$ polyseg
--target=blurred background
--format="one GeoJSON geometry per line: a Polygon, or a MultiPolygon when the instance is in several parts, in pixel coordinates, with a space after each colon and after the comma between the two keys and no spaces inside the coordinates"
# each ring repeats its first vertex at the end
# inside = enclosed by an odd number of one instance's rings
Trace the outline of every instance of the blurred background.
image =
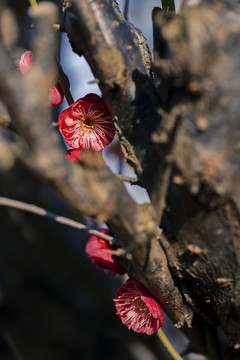
{"type": "MultiPolygon", "coordinates": [[[[21,211],[0,206],[1,231],[0,240],[0,360],[121,360],[149,360],[170,359],[155,336],[144,336],[127,329],[116,316],[113,299],[117,290],[125,280],[119,276],[112,278],[94,266],[85,254],[85,246],[89,237],[87,233],[56,223],[49,219],[21,211]]],[[[99,226],[93,220],[77,216],[69,210],[51,190],[48,185],[32,174],[18,159],[14,135],[0,128],[0,195],[40,206],[47,210],[85,223],[94,228],[99,226]]],[[[5,33],[5,43],[15,63],[19,60],[20,54],[28,48],[31,25],[26,17],[28,1],[8,0],[4,5],[1,1],[1,31],[5,33]]],[[[85,60],[73,53],[66,35],[62,33],[60,41],[60,60],[64,70],[70,80],[74,101],[90,92],[101,94],[96,84],[89,84],[93,76],[85,60]]],[[[130,0],[128,16],[130,21],[142,31],[152,50],[152,28],[151,13],[154,6],[162,6],[159,0],[130,0]]],[[[115,172],[121,171],[124,175],[133,176],[132,172],[120,158],[112,146],[104,150],[104,156],[109,167],[115,172]]],[[[181,352],[186,348],[187,340],[171,323],[165,314],[164,330],[171,339],[177,350],[181,352]]],[[[149,200],[145,191],[139,187],[127,186],[128,191],[139,204],[149,200]]],[[[204,360],[203,356],[191,354],[183,356],[185,360],[204,360]]],[[[57,114],[68,106],[65,100],[58,110],[52,112],[53,120],[57,120],[57,114]]],[[[122,10],[126,1],[121,0],[118,4],[122,10]]]]}

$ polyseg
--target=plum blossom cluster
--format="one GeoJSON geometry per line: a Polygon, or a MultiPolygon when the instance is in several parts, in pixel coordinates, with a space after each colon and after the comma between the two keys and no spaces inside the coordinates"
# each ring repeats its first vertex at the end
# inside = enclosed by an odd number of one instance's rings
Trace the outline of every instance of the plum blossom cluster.
{"type": "MultiPolygon", "coordinates": [[[[139,333],[151,335],[157,331],[163,324],[163,314],[160,306],[146,288],[139,282],[133,278],[131,278],[116,292],[115,304],[118,316],[127,327],[139,333]]],[[[116,243],[103,240],[97,236],[92,236],[89,240],[86,246],[86,254],[91,258],[93,263],[97,265],[98,268],[107,270],[109,275],[113,276],[117,274],[123,275],[127,272],[121,264],[114,260],[111,254],[111,250],[116,250],[117,246],[116,243]]],[[[100,229],[99,231],[104,234],[113,235],[108,229],[100,229]]]]}
{"type": "Polygon", "coordinates": [[[113,139],[115,134],[115,130],[110,112],[104,100],[96,94],[90,93],[72,104],[60,114],[58,119],[59,129],[67,144],[74,149],[92,149],[96,151],[102,151],[113,139]]]}
{"type": "MultiPolygon", "coordinates": [[[[72,104],[60,114],[58,119],[59,129],[66,142],[72,149],[72,150],[67,151],[66,156],[72,161],[80,161],[80,151],[83,149],[92,149],[96,151],[100,151],[113,141],[115,134],[115,130],[110,112],[104,100],[98,95],[93,93],[89,93],[72,104]]],[[[49,96],[49,106],[53,107],[62,103],[63,102],[64,94],[60,85],[58,82],[50,89],[49,96]]],[[[21,56],[19,67],[21,72],[24,73],[28,71],[31,67],[34,55],[32,51],[25,51],[21,56]]],[[[64,73],[64,75],[69,87],[70,85],[68,77],[64,73]]]]}
{"type": "MultiPolygon", "coordinates": [[[[111,115],[107,106],[103,99],[96,94],[90,93],[72,104],[60,114],[58,119],[59,129],[66,142],[72,149],[67,151],[66,156],[72,161],[80,161],[80,153],[82,149],[92,149],[96,151],[101,151],[114,140],[115,130],[111,115]]],[[[163,324],[163,314],[160,306],[145,287],[135,279],[131,278],[117,291],[116,296],[114,300],[118,316],[126,326],[136,332],[150,335],[157,331],[163,324]]],[[[127,272],[124,266],[114,259],[111,252],[120,246],[114,241],[107,241],[97,236],[91,236],[86,246],[86,254],[91,258],[93,263],[99,268],[107,271],[110,276],[123,275],[127,272]]],[[[49,106],[55,106],[62,103],[64,95],[60,84],[56,83],[50,90],[49,95],[49,106]]],[[[23,74],[30,69],[33,59],[33,52],[27,51],[21,55],[20,66],[20,70],[23,74]]],[[[113,235],[108,229],[98,229],[102,234],[113,235]]],[[[66,81],[69,83],[67,76],[66,81]]]]}
{"type": "MultiPolygon", "coordinates": [[[[52,107],[56,106],[62,103],[64,98],[64,94],[62,89],[59,83],[57,81],[56,85],[55,85],[50,88],[49,95],[49,106],[52,107]]],[[[28,71],[31,67],[33,59],[33,52],[31,51],[25,51],[21,56],[19,64],[19,66],[21,73],[24,73],[28,71]]],[[[70,83],[68,78],[66,74],[64,74],[68,86],[70,86],[70,83]]]]}

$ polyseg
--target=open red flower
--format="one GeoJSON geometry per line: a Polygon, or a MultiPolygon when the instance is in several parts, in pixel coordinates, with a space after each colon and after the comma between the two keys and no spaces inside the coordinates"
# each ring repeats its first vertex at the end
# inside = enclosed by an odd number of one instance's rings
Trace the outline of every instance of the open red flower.
{"type": "MultiPolygon", "coordinates": [[[[64,94],[62,89],[59,83],[55,84],[57,85],[51,87],[50,89],[49,96],[49,107],[53,107],[62,103],[63,102],[64,94]]],[[[33,52],[31,51],[25,51],[21,56],[21,58],[19,64],[20,71],[23,73],[27,72],[30,68],[32,64],[33,58],[33,52]]],[[[64,74],[66,80],[68,84],[69,87],[70,85],[69,80],[66,74],[64,74]]]]}
{"type": "MultiPolygon", "coordinates": [[[[93,263],[97,265],[98,268],[105,270],[107,270],[110,276],[114,276],[117,274],[123,275],[126,271],[124,267],[119,263],[112,258],[112,254],[108,250],[116,250],[118,246],[113,242],[106,241],[94,235],[95,236],[91,236],[87,243],[85,250],[87,255],[91,258],[93,263]]],[[[102,234],[112,235],[112,233],[107,229],[98,229],[102,234]]]]}
{"type": "Polygon", "coordinates": [[[141,283],[136,280],[132,278],[133,279],[128,279],[126,283],[118,290],[116,295],[115,304],[117,310],[117,314],[125,325],[130,329],[130,328],[136,332],[151,335],[159,329],[163,324],[163,315],[162,310],[160,306],[153,298],[149,291],[141,283]]]}
{"type": "Polygon", "coordinates": [[[69,149],[71,150],[67,150],[66,155],[67,158],[74,162],[76,162],[80,161],[80,153],[81,149],[69,149]]]}
{"type": "Polygon", "coordinates": [[[58,121],[59,125],[59,129],[67,143],[73,148],[92,149],[96,151],[101,151],[114,139],[115,131],[111,115],[104,100],[96,94],[91,93],[79,99],[60,114],[58,121]]]}

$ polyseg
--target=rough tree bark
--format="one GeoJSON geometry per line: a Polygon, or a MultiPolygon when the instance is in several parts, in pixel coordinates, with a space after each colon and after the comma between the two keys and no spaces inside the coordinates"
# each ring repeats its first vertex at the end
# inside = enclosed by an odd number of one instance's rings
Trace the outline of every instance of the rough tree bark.
{"type": "MultiPolygon", "coordinates": [[[[239,106],[238,95],[240,88],[238,74],[240,25],[239,20],[240,10],[237,2],[206,2],[192,8],[187,8],[177,15],[163,15],[159,9],[155,9],[153,15],[155,46],[153,63],[140,32],[122,16],[115,1],[108,0],[75,0],[64,2],[64,26],[74,51],[85,57],[113,114],[118,137],[129,165],[135,170],[138,183],[148,191],[151,203],[138,206],[130,197],[119,179],[111,173],[99,154],[88,151],[84,152],[82,162],[76,165],[65,159],[59,136],[53,129],[49,129],[49,114],[47,106],[47,90],[53,82],[54,64],[54,38],[50,25],[56,21],[56,10],[52,4],[46,3],[31,10],[30,15],[35,25],[32,47],[35,53],[34,63],[31,71],[22,78],[9,61],[9,56],[3,44],[0,48],[0,70],[1,74],[0,95],[15,125],[26,143],[19,142],[20,157],[27,167],[47,181],[68,206],[79,214],[87,215],[106,222],[127,250],[131,248],[132,259],[127,259],[129,273],[144,283],[159,301],[176,326],[185,329],[192,340],[193,348],[205,352],[203,344],[197,344],[196,338],[202,331],[203,320],[215,326],[221,325],[231,345],[236,351],[240,346],[240,284],[239,271],[240,151],[239,106]],[[158,225],[164,230],[160,236],[158,225]],[[37,97],[34,90],[37,86],[38,90],[37,97]]],[[[119,261],[127,262],[123,254],[119,261]]]]}

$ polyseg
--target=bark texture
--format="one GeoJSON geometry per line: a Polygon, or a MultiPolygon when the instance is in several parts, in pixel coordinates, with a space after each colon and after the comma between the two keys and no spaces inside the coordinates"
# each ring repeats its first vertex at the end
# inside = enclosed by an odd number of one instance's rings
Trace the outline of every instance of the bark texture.
{"type": "Polygon", "coordinates": [[[183,285],[183,292],[187,291],[186,300],[190,302],[193,309],[212,321],[219,321],[237,348],[239,341],[239,229],[240,191],[239,187],[240,171],[240,135],[238,101],[239,82],[234,74],[238,74],[239,32],[239,9],[238,4],[220,3],[191,9],[172,20],[160,17],[156,21],[162,30],[163,52],[156,51],[154,67],[162,82],[160,92],[165,99],[164,106],[170,114],[180,107],[183,118],[178,134],[173,154],[174,161],[172,175],[167,197],[167,205],[162,224],[165,233],[171,245],[167,250],[170,265],[173,273],[183,285]]]}

